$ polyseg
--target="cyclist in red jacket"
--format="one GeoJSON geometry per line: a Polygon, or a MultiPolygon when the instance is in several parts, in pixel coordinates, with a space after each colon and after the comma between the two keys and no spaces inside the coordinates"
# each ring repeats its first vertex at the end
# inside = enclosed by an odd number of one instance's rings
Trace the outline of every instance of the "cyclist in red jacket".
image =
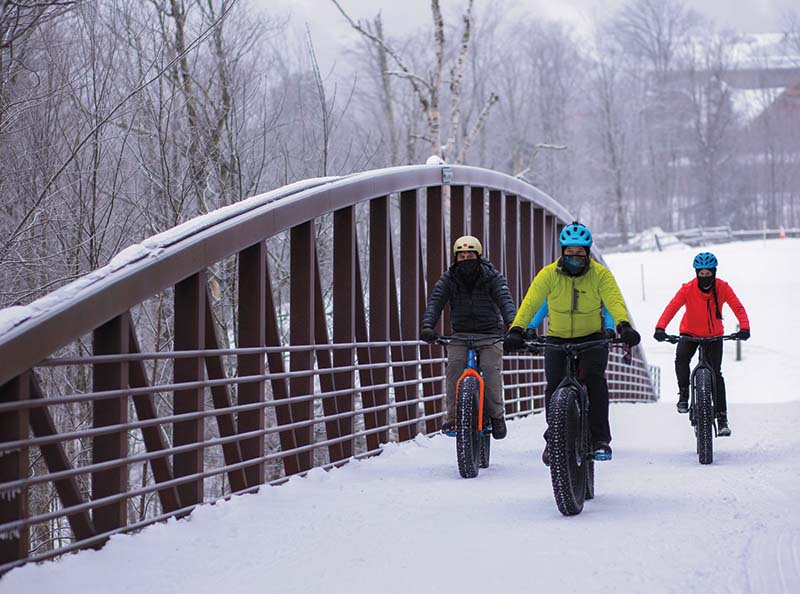
{"type": "MultiPolygon", "coordinates": [[[[680,334],[701,338],[720,336],[724,334],[721,311],[722,306],[727,303],[734,313],[741,329],[736,333],[739,340],[747,340],[750,336],[750,327],[748,317],[744,307],[728,283],[716,277],[718,261],[712,253],[704,252],[695,256],[693,264],[697,277],[681,287],[665,309],[657,323],[654,337],[658,342],[666,339],[666,327],[682,306],[686,308],[679,327],[680,334]]],[[[716,404],[718,436],[731,436],[731,431],[728,424],[725,383],[721,371],[723,348],[722,340],[710,344],[709,361],[716,375],[716,404]]],[[[682,341],[677,344],[675,366],[679,389],[678,413],[688,413],[689,383],[690,379],[689,364],[699,345],[692,342],[682,341]]]]}

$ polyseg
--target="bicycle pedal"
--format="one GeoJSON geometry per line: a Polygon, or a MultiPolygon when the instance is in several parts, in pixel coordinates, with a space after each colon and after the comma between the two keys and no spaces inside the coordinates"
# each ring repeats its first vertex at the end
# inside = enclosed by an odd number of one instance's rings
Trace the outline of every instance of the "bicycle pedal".
{"type": "Polygon", "coordinates": [[[449,437],[456,437],[456,431],[443,431],[445,430],[441,431],[442,434],[449,437]]]}

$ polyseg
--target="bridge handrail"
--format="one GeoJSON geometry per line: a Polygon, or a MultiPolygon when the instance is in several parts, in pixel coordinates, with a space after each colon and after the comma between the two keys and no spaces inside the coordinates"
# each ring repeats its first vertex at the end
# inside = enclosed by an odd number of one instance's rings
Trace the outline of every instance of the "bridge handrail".
{"type": "Polygon", "coordinates": [[[331,211],[350,206],[367,199],[411,189],[442,185],[443,168],[453,174],[449,185],[480,186],[515,194],[548,210],[565,222],[571,220],[568,211],[544,193],[524,181],[496,171],[467,166],[418,165],[398,167],[355,174],[347,177],[307,180],[245,201],[248,208],[237,210],[230,207],[211,213],[124,250],[107,265],[25,306],[6,313],[0,320],[0,386],[79,336],[96,328],[157,292],[265,238],[331,211]],[[318,196],[320,200],[308,201],[309,196],[318,196]],[[302,200],[304,208],[296,208],[302,200]]]}

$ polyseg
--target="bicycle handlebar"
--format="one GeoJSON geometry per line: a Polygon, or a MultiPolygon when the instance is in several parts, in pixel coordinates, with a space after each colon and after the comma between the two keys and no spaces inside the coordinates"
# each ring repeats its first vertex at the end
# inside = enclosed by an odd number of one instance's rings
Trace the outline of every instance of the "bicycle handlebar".
{"type": "Polygon", "coordinates": [[[623,339],[617,337],[613,338],[606,338],[582,342],[572,342],[558,343],[546,342],[545,337],[538,337],[535,339],[530,339],[525,341],[526,350],[535,351],[541,348],[561,351],[569,353],[578,353],[595,348],[613,345],[627,345],[623,339]]]}
{"type": "Polygon", "coordinates": [[[482,346],[488,346],[500,342],[505,339],[503,335],[493,335],[477,337],[477,336],[462,337],[450,335],[451,336],[439,336],[435,339],[434,344],[444,345],[448,345],[452,342],[459,342],[468,345],[474,345],[479,344],[482,346]]]}
{"type": "Polygon", "coordinates": [[[666,335],[664,340],[672,344],[676,344],[681,341],[688,342],[693,342],[702,344],[719,341],[734,340],[738,340],[738,336],[735,334],[731,334],[714,337],[697,337],[686,335],[666,335]]]}

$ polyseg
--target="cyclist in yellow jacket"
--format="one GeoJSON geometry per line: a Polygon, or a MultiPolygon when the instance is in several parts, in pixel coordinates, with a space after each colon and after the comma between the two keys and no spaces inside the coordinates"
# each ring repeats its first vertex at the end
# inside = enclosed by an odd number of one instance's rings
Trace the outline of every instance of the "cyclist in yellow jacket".
{"type": "MultiPolygon", "coordinates": [[[[543,268],[533,280],[504,341],[505,350],[518,350],[524,347],[523,330],[546,300],[549,308],[549,322],[546,340],[553,343],[584,342],[599,339],[614,334],[613,330],[604,330],[602,314],[604,305],[617,323],[616,331],[626,343],[633,346],[640,342],[640,334],[631,327],[626,305],[612,273],[600,263],[590,257],[592,235],[588,228],[576,221],[562,229],[559,238],[562,254],[558,260],[543,268]]],[[[611,460],[608,389],[604,374],[608,358],[608,347],[588,350],[581,354],[579,361],[579,377],[587,388],[590,404],[588,416],[596,460],[611,460]]],[[[547,413],[551,396],[564,376],[566,353],[548,349],[545,353],[545,373],[547,382],[545,394],[545,408],[547,413]]],[[[542,457],[544,464],[549,465],[549,451],[546,445],[542,457]]]]}

